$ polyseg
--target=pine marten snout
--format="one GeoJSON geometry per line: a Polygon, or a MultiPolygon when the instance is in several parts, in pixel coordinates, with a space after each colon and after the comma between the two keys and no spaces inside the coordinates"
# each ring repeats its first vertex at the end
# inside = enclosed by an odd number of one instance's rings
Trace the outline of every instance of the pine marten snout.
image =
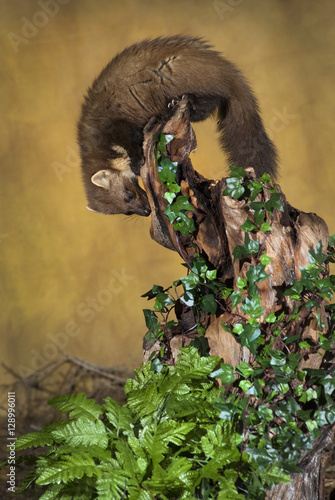
{"type": "Polygon", "coordinates": [[[168,111],[168,103],[186,94],[189,99],[191,121],[201,121],[216,112],[220,142],[232,166],[253,167],[258,177],[265,172],[276,178],[277,162],[275,147],[267,135],[260,116],[256,99],[246,80],[236,67],[200,39],[177,35],[144,41],[129,47],[119,54],[106,66],[88,91],[78,124],[78,138],[82,163],[82,173],[90,209],[105,214],[128,214],[149,215],[150,209],[146,193],[140,187],[137,180],[143,160],[142,146],[143,140],[143,128],[152,117],[163,117],[168,111]]]}

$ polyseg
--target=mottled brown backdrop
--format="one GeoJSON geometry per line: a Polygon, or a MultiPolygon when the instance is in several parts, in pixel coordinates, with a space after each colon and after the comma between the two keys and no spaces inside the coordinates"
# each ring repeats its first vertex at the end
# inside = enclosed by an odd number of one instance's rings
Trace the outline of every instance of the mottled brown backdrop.
{"type": "MultiPolygon", "coordinates": [[[[281,185],[291,204],[303,210],[317,213],[327,221],[331,232],[335,232],[333,197],[335,189],[334,93],[335,3],[331,0],[232,0],[212,1],[190,0],[179,1],[141,0],[0,0],[1,40],[1,169],[1,206],[0,243],[1,265],[1,359],[23,376],[55,359],[58,346],[67,352],[97,364],[137,366],[141,359],[141,344],[145,329],[142,311],[148,303],[139,297],[155,283],[166,285],[185,273],[178,256],[160,247],[149,238],[149,219],[96,215],[85,210],[85,197],[81,182],[76,137],[76,124],[83,95],[93,79],[113,56],[127,45],[147,37],[180,33],[203,36],[239,66],[248,77],[259,99],[266,127],[278,147],[281,159],[281,185]]],[[[214,123],[207,122],[196,127],[198,138],[198,150],[193,157],[196,168],[208,177],[219,178],[225,175],[225,163],[217,145],[214,123]]]]}

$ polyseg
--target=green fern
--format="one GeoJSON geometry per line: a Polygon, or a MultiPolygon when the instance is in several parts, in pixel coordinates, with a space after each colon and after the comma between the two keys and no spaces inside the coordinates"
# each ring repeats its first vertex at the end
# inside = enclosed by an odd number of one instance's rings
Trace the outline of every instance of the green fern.
{"type": "Polygon", "coordinates": [[[125,471],[121,468],[112,467],[104,465],[101,471],[103,476],[96,481],[96,487],[97,497],[101,500],[109,500],[111,499],[120,500],[124,498],[125,491],[127,490],[127,485],[130,478],[129,475],[129,471],[125,471]]]}
{"type": "Polygon", "coordinates": [[[106,450],[108,443],[108,439],[105,426],[101,420],[93,422],[85,417],[77,420],[68,422],[66,425],[52,431],[51,433],[56,442],[59,443],[63,441],[68,443],[71,446],[76,447],[81,445],[86,446],[92,446],[97,445],[106,450]]]}
{"type": "Polygon", "coordinates": [[[58,420],[46,426],[37,432],[31,433],[21,436],[17,439],[15,444],[16,450],[20,450],[33,447],[38,447],[49,446],[54,443],[54,439],[52,435],[52,430],[60,429],[67,424],[61,420],[58,420]]]}
{"type": "Polygon", "coordinates": [[[44,463],[42,467],[39,462],[37,469],[38,477],[35,484],[43,485],[64,483],[68,483],[74,480],[82,479],[85,476],[90,477],[94,476],[101,477],[101,471],[97,468],[94,460],[88,451],[86,452],[74,452],[70,455],[64,455],[62,456],[50,465],[45,467],[44,463]]]}
{"type": "Polygon", "coordinates": [[[81,393],[77,394],[72,394],[64,396],[58,396],[54,398],[50,399],[48,403],[55,409],[63,413],[69,413],[69,418],[76,418],[83,417],[87,419],[95,421],[102,413],[102,407],[93,400],[86,398],[85,394],[81,393]]]}
{"type": "Polygon", "coordinates": [[[238,477],[228,473],[238,467],[248,475],[248,456],[241,459],[235,427],[231,421],[226,424],[219,418],[220,410],[213,405],[219,393],[209,375],[218,363],[218,357],[202,358],[195,347],[183,348],[180,357],[180,366],[161,366],[155,371],[151,363],[144,365],[142,370],[137,370],[136,379],[127,382],[128,403],[123,406],[106,397],[104,405],[95,405],[81,395],[77,397],[61,396],[51,401],[52,405],[63,411],[68,410],[69,420],[56,422],[36,433],[21,437],[18,441],[18,448],[42,446],[48,442],[47,452],[35,456],[35,468],[28,475],[21,489],[29,488],[32,483],[44,489],[41,493],[44,500],[71,498],[127,499],[132,500],[144,499],[199,498],[197,490],[201,491],[204,481],[212,481],[208,490],[219,493],[223,484],[228,484],[234,498],[240,498],[235,482],[238,477]],[[148,405],[148,393],[152,398],[148,405]],[[215,478],[216,487],[211,478],[215,478]]]}

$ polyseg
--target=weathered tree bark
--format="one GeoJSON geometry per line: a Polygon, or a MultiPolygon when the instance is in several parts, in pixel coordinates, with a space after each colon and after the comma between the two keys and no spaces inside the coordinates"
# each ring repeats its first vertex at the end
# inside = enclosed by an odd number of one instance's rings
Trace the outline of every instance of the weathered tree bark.
{"type": "MultiPolygon", "coordinates": [[[[175,106],[167,117],[161,121],[151,120],[144,131],[144,147],[145,163],[140,174],[151,205],[152,214],[150,234],[155,241],[169,249],[177,251],[186,263],[190,262],[195,251],[199,251],[217,272],[220,279],[235,289],[238,277],[245,278],[249,268],[256,263],[255,257],[233,260],[232,253],[235,247],[244,243],[244,232],[240,227],[249,217],[252,221],[255,217],[248,201],[236,201],[228,196],[221,196],[227,184],[225,178],[215,182],[205,178],[193,169],[189,156],[196,147],[196,137],[190,124],[187,102],[185,97],[175,106]],[[176,136],[168,146],[169,158],[178,164],[178,179],[182,194],[189,196],[195,210],[188,215],[194,219],[196,230],[192,236],[184,237],[175,231],[164,213],[168,203],[164,197],[165,188],[159,179],[154,155],[155,137],[159,131],[176,136]]],[[[314,249],[321,239],[324,253],[328,244],[328,230],[324,221],[315,214],[305,213],[290,206],[283,193],[280,199],[284,210],[275,210],[267,222],[271,224],[272,231],[265,233],[259,231],[250,235],[251,239],[259,240],[260,251],[273,259],[265,268],[270,277],[257,285],[264,310],[260,323],[271,313],[282,309],[289,316],[298,304],[283,294],[285,287],[301,277],[300,268],[309,264],[308,250],[314,249]]],[[[268,495],[268,499],[320,500],[324,498],[323,487],[323,476],[325,465],[333,450],[335,441],[335,430],[327,428],[315,443],[314,449],[303,457],[300,464],[304,472],[292,475],[292,483],[279,485],[268,495]]],[[[222,310],[214,317],[209,315],[203,320],[207,324],[206,335],[211,354],[220,356],[224,362],[234,366],[251,359],[251,353],[221,327],[222,322],[232,325],[246,316],[238,306],[234,312],[222,310]]],[[[180,312],[176,311],[179,325],[166,332],[163,341],[167,362],[175,363],[180,346],[188,344],[197,334],[195,328],[189,328],[193,323],[192,312],[182,305],[180,312]]],[[[289,326],[288,334],[300,334],[302,339],[318,342],[318,334],[316,312],[312,312],[306,321],[302,319],[289,326]]],[[[317,352],[312,353],[303,350],[299,369],[320,367],[323,359],[317,352]]],[[[148,360],[152,352],[158,350],[162,343],[151,344],[144,341],[144,361],[148,360]]],[[[326,334],[328,326],[324,307],[321,302],[319,310],[326,334]]],[[[270,196],[269,190],[264,188],[255,201],[267,201],[270,196]]],[[[251,177],[255,174],[251,167],[247,172],[251,177]]]]}

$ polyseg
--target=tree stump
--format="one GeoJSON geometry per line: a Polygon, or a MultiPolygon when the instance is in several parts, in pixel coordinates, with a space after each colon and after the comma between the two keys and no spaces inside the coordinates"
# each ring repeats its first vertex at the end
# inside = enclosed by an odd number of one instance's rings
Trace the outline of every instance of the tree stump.
{"type": "MultiPolygon", "coordinates": [[[[193,169],[189,155],[196,147],[196,136],[190,124],[187,97],[183,97],[162,120],[152,119],[145,128],[143,148],[145,159],[141,172],[141,177],[148,196],[152,212],[150,235],[156,242],[173,251],[177,251],[188,265],[196,251],[204,255],[221,280],[236,290],[237,278],[245,278],[250,266],[255,265],[255,257],[234,259],[232,254],[235,247],[244,243],[244,231],[240,227],[247,219],[254,220],[254,213],[248,200],[235,200],[229,196],[221,196],[227,184],[225,178],[215,182],[205,178],[193,169]],[[165,187],[159,179],[154,152],[155,138],[159,132],[173,135],[174,139],[168,144],[168,153],[171,160],[178,163],[178,181],[183,195],[189,196],[194,209],[188,216],[193,217],[196,230],[192,235],[185,237],[176,231],[164,213],[168,203],[164,197],[165,187]]],[[[321,240],[324,254],[328,245],[328,230],[324,221],[315,214],[303,212],[291,206],[278,186],[283,211],[274,209],[271,220],[265,220],[272,226],[272,231],[266,232],[257,231],[250,234],[250,239],[259,241],[259,249],[272,259],[266,267],[269,278],[257,285],[264,311],[260,319],[260,323],[271,313],[282,309],[289,317],[297,306],[296,301],[282,294],[286,287],[301,278],[301,268],[309,264],[308,250],[313,250],[321,240]]],[[[269,500],[285,499],[320,500],[324,498],[323,483],[324,470],[334,448],[335,438],[335,427],[327,427],[314,444],[313,450],[305,454],[299,464],[304,473],[293,474],[291,484],[278,484],[268,496],[269,500]]],[[[230,310],[222,310],[215,316],[208,315],[205,321],[207,325],[205,336],[210,349],[209,353],[220,357],[224,362],[234,366],[253,359],[250,351],[239,344],[231,334],[223,329],[222,322],[232,325],[246,317],[238,305],[233,314],[230,310]]],[[[186,345],[198,335],[195,329],[190,329],[189,312],[184,307],[179,315],[177,311],[178,325],[166,333],[162,342],[151,343],[144,341],[144,361],[148,360],[152,352],[159,350],[162,343],[169,357],[168,361],[175,364],[180,346],[186,345]]],[[[289,326],[290,332],[316,343],[318,339],[317,319],[316,312],[320,314],[324,325],[323,333],[327,333],[328,327],[324,304],[320,302],[318,311],[301,315],[300,320],[289,326]]],[[[319,369],[324,359],[317,353],[306,352],[302,349],[299,369],[310,368],[319,369]]],[[[275,186],[273,182],[268,188],[262,188],[255,201],[268,201],[270,188],[275,186]]],[[[245,170],[250,179],[256,175],[251,167],[245,170]]]]}

